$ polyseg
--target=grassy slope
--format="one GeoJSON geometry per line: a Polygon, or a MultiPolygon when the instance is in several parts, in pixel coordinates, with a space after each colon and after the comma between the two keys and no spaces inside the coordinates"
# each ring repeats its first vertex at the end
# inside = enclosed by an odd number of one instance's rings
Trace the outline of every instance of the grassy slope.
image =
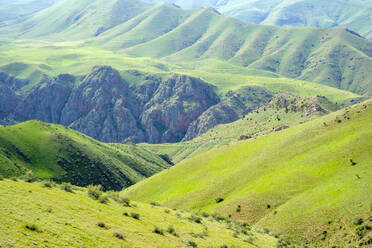
{"type": "Polygon", "coordinates": [[[119,190],[168,167],[169,165],[159,157],[147,151],[135,146],[123,145],[123,149],[118,149],[111,145],[102,143],[70,129],[57,125],[47,124],[36,121],[30,121],[12,126],[0,127],[0,174],[7,177],[18,176],[30,169],[38,178],[50,178],[60,181],[67,181],[77,185],[100,184],[109,189],[115,189],[119,190]]]}
{"type": "Polygon", "coordinates": [[[253,112],[249,114],[243,119],[227,124],[221,124],[211,129],[207,132],[196,138],[191,141],[171,144],[141,144],[139,145],[157,154],[167,154],[174,164],[196,156],[216,148],[227,145],[232,143],[236,143],[241,135],[257,136],[269,133],[275,128],[282,126],[293,126],[307,121],[316,118],[315,116],[307,116],[298,112],[293,112],[285,113],[284,109],[277,110],[272,108],[266,108],[265,112],[262,107],[259,112],[260,113],[253,112]],[[280,120],[276,119],[279,115],[280,120]]]}
{"type": "Polygon", "coordinates": [[[372,101],[368,101],[301,125],[252,140],[237,143],[214,150],[187,160],[126,190],[125,195],[141,201],[159,201],[168,206],[173,206],[196,210],[216,211],[266,227],[274,231],[289,234],[298,240],[316,240],[333,244],[346,244],[345,239],[353,239],[340,221],[350,225],[352,218],[367,215],[372,203],[371,190],[372,173],[371,175],[372,101]],[[325,242],[320,240],[325,230],[329,235],[325,242]],[[220,196],[226,200],[219,204],[214,201],[220,196]],[[241,212],[236,212],[237,205],[241,205],[241,212]],[[358,164],[351,166],[350,159],[358,164]],[[346,236],[342,237],[345,231],[346,236]]]}
{"type": "Polygon", "coordinates": [[[111,200],[108,204],[102,204],[88,197],[85,189],[75,189],[74,193],[68,193],[57,188],[48,189],[37,183],[14,182],[9,180],[0,181],[0,223],[0,247],[129,247],[133,248],[152,247],[166,248],[181,247],[187,247],[186,243],[188,240],[193,241],[200,247],[219,247],[225,243],[229,247],[255,247],[270,248],[275,246],[276,240],[272,237],[259,233],[254,230],[248,232],[254,236],[254,246],[243,241],[247,236],[240,234],[239,238],[232,237],[234,231],[226,228],[226,224],[203,218],[203,225],[187,220],[190,214],[161,207],[156,207],[141,203],[132,203],[132,207],[125,207],[111,200]],[[163,236],[153,232],[154,225],[166,231],[169,226],[173,227],[179,236],[175,237],[165,232],[163,236]],[[140,220],[124,216],[124,212],[140,214],[140,220]],[[204,233],[206,229],[208,236],[201,238],[195,238],[190,235],[191,231],[196,234],[204,233]],[[34,224],[39,228],[39,232],[27,230],[24,226],[34,224]],[[121,240],[114,237],[115,232],[123,233],[125,240],[121,240]],[[97,227],[98,222],[104,222],[108,229],[97,227]]]}
{"type": "Polygon", "coordinates": [[[183,10],[170,5],[162,4],[153,5],[134,0],[124,1],[111,0],[104,4],[102,0],[88,1],[65,0],[38,13],[26,22],[3,28],[0,32],[7,43],[0,47],[0,65],[17,62],[24,63],[32,67],[43,67],[39,70],[33,69],[34,73],[46,72],[52,74],[65,68],[64,72],[85,74],[87,65],[104,64],[121,67],[136,65],[145,69],[161,71],[190,68],[191,61],[203,66],[191,69],[195,73],[208,69],[212,72],[218,72],[215,67],[221,67],[252,75],[283,75],[287,77],[316,82],[362,94],[371,94],[371,73],[369,69],[372,65],[371,54],[371,42],[340,29],[286,28],[249,24],[235,19],[222,16],[209,9],[191,10],[183,10]],[[9,42],[10,34],[14,34],[17,42],[9,42]],[[96,36],[98,30],[105,31],[96,36]],[[129,57],[143,57],[136,60],[129,57]],[[121,12],[130,14],[120,16],[121,12]]]}
{"type": "Polygon", "coordinates": [[[372,1],[368,0],[336,0],[332,1],[312,0],[251,0],[229,0],[219,1],[207,0],[203,1],[197,0],[145,0],[149,2],[172,2],[184,8],[188,8],[211,7],[215,8],[224,15],[235,17],[252,23],[285,26],[310,26],[326,28],[332,27],[346,27],[370,39],[372,38],[371,20],[369,18],[372,5],[372,1]]]}

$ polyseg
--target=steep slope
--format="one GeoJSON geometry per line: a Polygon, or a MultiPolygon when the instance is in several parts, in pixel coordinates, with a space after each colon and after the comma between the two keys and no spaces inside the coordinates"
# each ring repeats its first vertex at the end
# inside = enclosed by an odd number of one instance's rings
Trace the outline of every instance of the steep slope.
{"type": "Polygon", "coordinates": [[[220,247],[224,245],[228,247],[249,247],[270,248],[275,246],[278,240],[271,236],[259,233],[256,229],[242,223],[229,224],[231,229],[226,229],[227,221],[218,221],[200,216],[196,216],[183,211],[172,210],[167,208],[134,202],[130,202],[130,206],[125,206],[118,197],[111,197],[108,203],[103,204],[88,197],[87,190],[83,188],[74,188],[72,194],[56,188],[44,188],[42,183],[35,183],[15,182],[3,179],[0,183],[0,220],[2,224],[0,228],[0,246],[5,247],[105,247],[126,247],[141,248],[145,247],[164,248],[187,247],[220,247]]]}
{"type": "Polygon", "coordinates": [[[352,30],[360,34],[369,39],[372,39],[372,33],[370,15],[372,7],[372,1],[368,0],[338,0],[334,1],[310,0],[226,0],[223,1],[215,0],[196,1],[198,0],[145,0],[149,2],[166,2],[175,3],[184,8],[189,8],[212,7],[217,9],[222,14],[238,18],[245,21],[259,24],[263,24],[285,26],[309,26],[325,28],[344,27],[352,30]]]}
{"type": "Polygon", "coordinates": [[[168,206],[228,214],[256,225],[266,227],[275,232],[282,232],[298,240],[307,242],[316,241],[320,247],[346,245],[349,241],[355,243],[368,244],[368,233],[358,231],[361,235],[356,235],[353,229],[357,228],[352,221],[354,217],[368,218],[372,201],[371,194],[371,139],[372,101],[367,101],[306,123],[262,137],[220,148],[185,161],[124,191],[126,196],[143,201],[158,201],[168,206]]]}
{"type": "Polygon", "coordinates": [[[22,41],[31,38],[38,41],[35,45],[38,51],[53,54],[61,48],[62,55],[45,61],[53,65],[67,57],[70,64],[73,58],[83,59],[89,54],[96,52],[95,48],[100,48],[98,61],[114,54],[120,54],[115,59],[123,62],[122,55],[144,59],[149,57],[170,64],[171,68],[157,64],[158,69],[187,68],[191,66],[190,62],[203,61],[208,64],[214,64],[220,61],[226,62],[225,67],[233,65],[240,67],[240,71],[261,72],[320,83],[361,94],[372,95],[371,71],[372,63],[371,55],[372,47],[371,42],[350,31],[342,29],[284,28],[251,24],[221,15],[213,9],[184,10],[172,5],[144,3],[138,0],[111,0],[107,2],[102,0],[88,1],[64,0],[40,12],[24,22],[4,27],[0,31],[0,36],[7,39],[17,38],[17,45],[8,40],[3,49],[8,64],[10,58],[24,57],[23,52],[37,58],[30,47],[30,40],[22,41]],[[76,54],[75,50],[68,56],[62,51],[72,47],[79,48],[82,54],[76,54]],[[12,50],[21,51],[19,46],[23,42],[27,42],[27,49],[20,54],[12,50]],[[45,49],[57,46],[58,49],[45,49]]]}
{"type": "MultiPolygon", "coordinates": [[[[189,141],[170,144],[138,144],[141,146],[159,155],[168,156],[173,163],[178,163],[182,161],[196,156],[216,148],[238,142],[242,140],[256,138],[273,132],[277,132],[308,121],[338,110],[341,107],[331,102],[326,97],[301,97],[295,96],[283,92],[274,95],[267,104],[261,104],[251,111],[245,107],[245,114],[239,117],[239,119],[230,123],[224,124],[229,118],[229,116],[235,116],[237,111],[241,109],[240,106],[236,109],[234,105],[228,105],[226,109],[223,107],[230,103],[231,99],[228,98],[220,103],[212,107],[205,112],[190,126],[189,131],[193,130],[196,127],[200,127],[200,133],[196,132],[199,136],[189,141]],[[203,127],[211,126],[206,131],[203,127]],[[228,117],[220,118],[221,114],[228,117]]],[[[241,98],[241,93],[233,93],[232,96],[241,98]]],[[[239,92],[243,92],[250,88],[244,88],[239,92]]],[[[258,96],[262,97],[262,95],[256,95],[253,99],[258,96]]],[[[248,98],[253,96],[248,94],[248,98]]],[[[255,94],[256,91],[250,92],[255,94]]],[[[185,139],[190,136],[186,135],[185,139]]]]}
{"type": "Polygon", "coordinates": [[[70,129],[56,125],[48,124],[36,121],[31,121],[11,126],[0,126],[0,175],[7,177],[20,176],[30,170],[37,177],[47,179],[52,179],[61,182],[69,182],[76,185],[85,186],[91,184],[101,184],[105,189],[118,190],[133,184],[170,166],[159,157],[147,151],[135,146],[123,145],[124,149],[117,149],[113,146],[96,141],[88,137],[70,129]]]}
{"type": "Polygon", "coordinates": [[[85,76],[80,79],[68,74],[61,74],[54,78],[45,77],[43,81],[26,91],[22,88],[27,82],[2,74],[4,79],[0,78],[0,105],[4,107],[0,112],[0,119],[2,123],[9,124],[35,119],[50,123],[63,124],[101,141],[110,142],[146,141],[151,143],[170,142],[180,141],[185,135],[190,124],[195,120],[206,110],[221,101],[214,91],[214,87],[196,78],[175,74],[170,74],[163,77],[158,77],[150,74],[146,76],[139,75],[130,77],[135,81],[139,81],[138,85],[131,84],[121,77],[118,71],[108,66],[96,66],[85,76]]]}

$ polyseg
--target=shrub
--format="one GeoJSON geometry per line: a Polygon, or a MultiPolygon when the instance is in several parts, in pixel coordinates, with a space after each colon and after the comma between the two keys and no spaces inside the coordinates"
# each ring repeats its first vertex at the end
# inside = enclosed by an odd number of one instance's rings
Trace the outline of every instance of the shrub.
{"type": "Polygon", "coordinates": [[[199,223],[197,224],[202,224],[202,219],[199,217],[195,215],[193,215],[189,217],[188,220],[192,222],[199,223]]]}
{"type": "Polygon", "coordinates": [[[106,195],[101,195],[98,200],[99,202],[103,204],[107,204],[109,201],[109,197],[106,195]]]}
{"type": "Polygon", "coordinates": [[[38,181],[37,180],[37,179],[33,174],[31,171],[28,171],[26,174],[20,177],[23,181],[30,183],[38,181]]]}
{"type": "Polygon", "coordinates": [[[64,183],[61,185],[61,189],[67,192],[73,193],[73,186],[69,183],[64,183]]]}
{"type": "Polygon", "coordinates": [[[175,230],[172,226],[169,226],[167,230],[168,233],[172,235],[177,237],[178,235],[175,230]]]}
{"type": "Polygon", "coordinates": [[[0,181],[4,180],[4,178],[0,173],[0,181]]]}
{"type": "Polygon", "coordinates": [[[153,230],[153,234],[154,233],[161,235],[165,235],[164,234],[163,230],[156,226],[154,226],[153,230]]]}
{"type": "Polygon", "coordinates": [[[129,217],[129,214],[126,212],[124,212],[123,215],[127,217],[129,217]]]}
{"type": "Polygon", "coordinates": [[[167,214],[170,214],[170,210],[168,209],[167,209],[163,211],[167,214]]]}
{"type": "Polygon", "coordinates": [[[98,227],[106,229],[107,228],[104,222],[98,222],[97,225],[98,227]]]}
{"type": "Polygon", "coordinates": [[[92,198],[96,200],[97,200],[101,197],[103,193],[102,190],[102,186],[100,185],[89,185],[88,188],[88,195],[92,198]]]}
{"type": "Polygon", "coordinates": [[[130,216],[135,219],[139,220],[140,219],[140,215],[137,213],[131,213],[130,216]]]}
{"type": "Polygon", "coordinates": [[[215,199],[216,203],[220,203],[224,201],[224,199],[219,197],[220,198],[217,198],[215,199]]]}
{"type": "Polygon", "coordinates": [[[354,217],[352,221],[354,225],[359,225],[363,224],[363,219],[359,217],[354,217]]]}
{"type": "Polygon", "coordinates": [[[27,224],[26,223],[25,228],[31,231],[37,232],[41,232],[40,228],[35,224],[27,224]]]}
{"type": "Polygon", "coordinates": [[[149,203],[153,206],[162,206],[159,204],[160,203],[154,202],[149,203]]]}
{"type": "Polygon", "coordinates": [[[241,205],[238,205],[236,209],[236,212],[240,213],[241,211],[241,205]]]}
{"type": "Polygon", "coordinates": [[[53,188],[54,186],[53,182],[49,181],[45,181],[43,184],[44,187],[47,188],[53,188]]]}
{"type": "Polygon", "coordinates": [[[132,206],[130,204],[130,199],[129,198],[121,197],[120,196],[119,203],[127,207],[128,207],[132,206]]]}
{"type": "Polygon", "coordinates": [[[199,246],[195,243],[195,242],[191,240],[187,240],[186,243],[188,246],[196,248],[197,247],[199,246]]]}
{"type": "Polygon", "coordinates": [[[119,232],[115,232],[114,235],[115,238],[122,240],[124,240],[124,235],[123,234],[119,232]]]}

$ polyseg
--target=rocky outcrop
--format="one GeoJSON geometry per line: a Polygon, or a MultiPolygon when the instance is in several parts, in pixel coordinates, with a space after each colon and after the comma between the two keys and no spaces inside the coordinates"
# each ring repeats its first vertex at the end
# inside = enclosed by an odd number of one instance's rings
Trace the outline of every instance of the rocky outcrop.
{"type": "Polygon", "coordinates": [[[141,123],[150,143],[176,142],[181,140],[185,135],[189,125],[201,115],[206,110],[219,102],[219,98],[214,92],[212,86],[207,84],[200,80],[182,75],[174,75],[174,76],[161,83],[155,93],[151,101],[148,102],[145,106],[145,110],[141,117],[141,123]]]}
{"type": "Polygon", "coordinates": [[[184,138],[185,141],[190,140],[206,132],[210,129],[220,124],[224,124],[232,122],[237,120],[241,118],[246,114],[252,111],[262,105],[266,103],[272,98],[272,94],[260,87],[244,87],[235,92],[230,91],[226,95],[225,99],[218,104],[213,106],[206,111],[195,120],[190,126],[184,138]]]}
{"type": "Polygon", "coordinates": [[[19,122],[34,119],[52,123],[63,124],[104,142],[148,142],[152,143],[175,142],[182,140],[190,124],[194,121],[206,110],[220,101],[212,86],[198,79],[181,75],[175,75],[163,80],[159,77],[138,75],[144,82],[138,86],[130,84],[120,77],[119,72],[108,66],[98,66],[93,68],[89,74],[82,78],[80,84],[75,86],[75,78],[67,74],[62,74],[55,78],[46,78],[25,94],[18,90],[25,85],[1,75],[8,80],[0,81],[0,118],[3,124],[10,124],[10,119],[19,122]]]}
{"type": "Polygon", "coordinates": [[[40,120],[45,122],[54,123],[60,123],[62,111],[65,105],[68,100],[72,90],[71,86],[75,79],[73,76],[64,74],[53,79],[46,79],[41,83],[33,87],[30,91],[18,105],[15,112],[16,118],[18,121],[35,120],[40,120]]]}

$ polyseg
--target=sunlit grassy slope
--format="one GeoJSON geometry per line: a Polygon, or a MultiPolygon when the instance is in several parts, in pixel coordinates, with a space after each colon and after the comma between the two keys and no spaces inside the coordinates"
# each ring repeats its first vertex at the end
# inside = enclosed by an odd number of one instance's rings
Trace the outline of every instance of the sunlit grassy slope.
{"type": "Polygon", "coordinates": [[[114,189],[119,190],[162,170],[169,166],[166,162],[156,155],[135,146],[123,145],[120,150],[111,145],[102,143],[70,129],[57,125],[48,124],[37,121],[30,121],[12,126],[0,126],[0,175],[7,177],[19,176],[31,170],[36,177],[47,179],[51,179],[59,181],[70,182],[76,185],[101,184],[107,189],[114,189]]]}
{"type": "Polygon", "coordinates": [[[34,183],[16,182],[9,180],[2,180],[0,184],[0,247],[9,247],[112,247],[145,248],[143,247],[162,248],[189,247],[212,247],[221,247],[225,245],[229,247],[254,247],[271,248],[276,246],[276,239],[268,235],[262,234],[253,229],[232,223],[231,229],[227,229],[228,224],[224,221],[218,222],[212,218],[196,217],[189,221],[192,215],[186,212],[135,202],[130,203],[131,207],[126,207],[111,199],[106,205],[88,197],[86,190],[82,188],[76,188],[72,194],[57,188],[44,188],[42,183],[34,183]],[[155,225],[163,234],[153,233],[155,225]],[[132,213],[138,214],[138,219],[130,217],[132,213]],[[34,231],[26,228],[26,226],[37,228],[34,231]],[[201,224],[195,222],[196,218],[200,218],[201,224]],[[172,233],[167,232],[170,227],[174,229],[172,233]],[[99,228],[98,223],[105,224],[99,228]],[[243,229],[248,234],[242,234],[243,229]],[[130,216],[123,216],[126,212],[130,216]],[[121,233],[123,239],[118,238],[121,233]]]}
{"type": "Polygon", "coordinates": [[[269,135],[219,148],[187,160],[124,191],[126,196],[143,201],[158,201],[168,206],[188,209],[196,211],[200,210],[230,214],[237,218],[246,220],[259,226],[266,227],[276,232],[282,232],[290,235],[298,240],[319,242],[324,248],[326,244],[344,245],[357,234],[347,231],[353,229],[352,218],[360,216],[368,217],[372,202],[371,189],[372,172],[371,168],[372,154],[372,101],[367,101],[306,123],[269,135]],[[224,202],[216,203],[216,198],[223,198],[224,202]],[[242,208],[237,212],[238,204],[242,208]]]}

